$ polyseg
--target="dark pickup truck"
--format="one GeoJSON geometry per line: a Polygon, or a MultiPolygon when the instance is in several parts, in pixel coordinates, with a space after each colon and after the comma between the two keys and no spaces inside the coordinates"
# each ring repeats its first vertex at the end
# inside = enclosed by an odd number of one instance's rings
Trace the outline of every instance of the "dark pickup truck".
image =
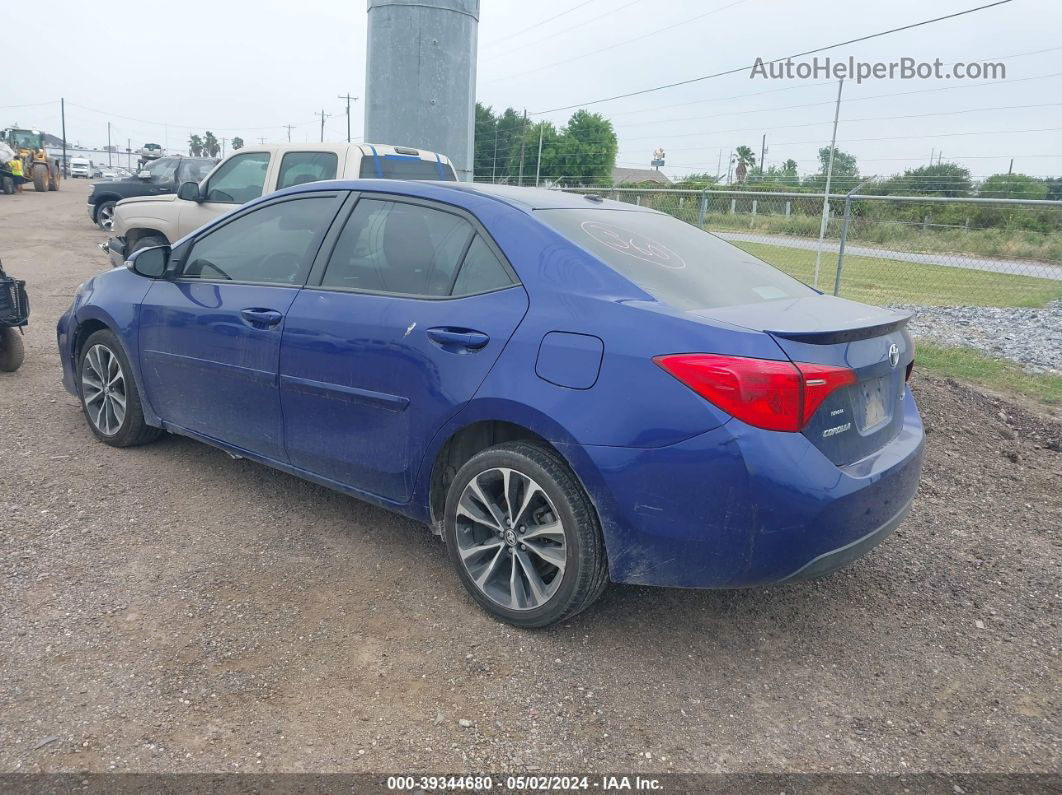
{"type": "Polygon", "coordinates": [[[216,163],[216,159],[175,156],[160,158],[151,162],[136,176],[122,180],[95,183],[88,200],[88,212],[91,220],[106,232],[111,229],[115,204],[119,201],[127,198],[174,193],[180,185],[186,182],[199,182],[207,175],[216,163]]]}

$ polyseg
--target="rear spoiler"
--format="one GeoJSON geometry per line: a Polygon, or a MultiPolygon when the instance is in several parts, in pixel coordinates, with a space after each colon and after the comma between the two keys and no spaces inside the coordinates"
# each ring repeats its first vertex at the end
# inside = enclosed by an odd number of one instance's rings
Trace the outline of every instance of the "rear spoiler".
{"type": "Polygon", "coordinates": [[[913,316],[911,312],[898,313],[896,318],[888,322],[870,326],[863,326],[847,329],[815,331],[777,331],[768,329],[764,330],[772,336],[799,342],[811,344],[830,344],[850,342],[885,335],[904,327],[913,316]]]}

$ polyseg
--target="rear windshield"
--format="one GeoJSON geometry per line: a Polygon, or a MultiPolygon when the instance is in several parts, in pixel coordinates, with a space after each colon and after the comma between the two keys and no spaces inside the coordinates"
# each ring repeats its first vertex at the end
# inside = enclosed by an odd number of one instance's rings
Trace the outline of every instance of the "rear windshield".
{"type": "Polygon", "coordinates": [[[539,209],[536,215],[564,236],[590,252],[658,300],[681,309],[697,309],[755,303],[815,295],[811,288],[724,240],[670,216],[658,213],[604,209],[539,209]]]}
{"type": "Polygon", "coordinates": [[[432,180],[455,181],[456,177],[450,165],[433,160],[424,160],[418,157],[388,155],[370,156],[363,158],[360,169],[360,178],[377,178],[419,180],[432,180]]]}

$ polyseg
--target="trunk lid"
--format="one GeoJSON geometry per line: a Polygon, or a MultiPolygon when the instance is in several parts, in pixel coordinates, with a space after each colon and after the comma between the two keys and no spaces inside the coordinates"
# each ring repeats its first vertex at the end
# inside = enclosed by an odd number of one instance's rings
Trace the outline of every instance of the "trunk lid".
{"type": "Polygon", "coordinates": [[[824,455],[837,465],[849,464],[875,452],[897,436],[903,425],[902,399],[905,391],[907,369],[914,357],[914,347],[906,325],[912,314],[875,307],[825,295],[696,311],[695,315],[764,332],[771,336],[790,360],[851,368],[856,374],[856,383],[833,391],[823,402],[802,432],[824,455]]]}

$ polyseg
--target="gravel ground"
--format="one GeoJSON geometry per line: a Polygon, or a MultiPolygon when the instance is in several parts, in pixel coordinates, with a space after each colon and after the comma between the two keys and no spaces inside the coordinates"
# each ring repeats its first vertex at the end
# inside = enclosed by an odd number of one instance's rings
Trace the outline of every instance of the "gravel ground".
{"type": "Polygon", "coordinates": [[[1062,373],[1062,301],[1054,301],[1045,308],[949,307],[895,305],[894,308],[917,312],[909,327],[915,336],[930,339],[943,345],[973,347],[990,354],[1012,360],[1031,372],[1062,373]]]}
{"type": "Polygon", "coordinates": [[[73,399],[62,390],[52,327],[77,284],[104,264],[83,207],[85,184],[67,184],[60,194],[0,196],[0,257],[30,284],[33,312],[25,367],[0,379],[0,771],[625,771],[1057,771],[1060,767],[1060,537],[1062,517],[1062,425],[959,385],[919,375],[914,384],[930,433],[924,482],[912,517],[869,558],[824,580],[769,589],[701,593],[615,586],[578,620],[550,631],[522,632],[491,621],[463,594],[438,542],[421,525],[179,437],[124,452],[94,442],[73,399]]]}

